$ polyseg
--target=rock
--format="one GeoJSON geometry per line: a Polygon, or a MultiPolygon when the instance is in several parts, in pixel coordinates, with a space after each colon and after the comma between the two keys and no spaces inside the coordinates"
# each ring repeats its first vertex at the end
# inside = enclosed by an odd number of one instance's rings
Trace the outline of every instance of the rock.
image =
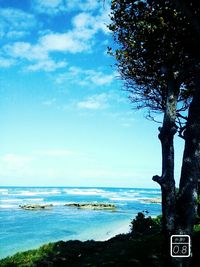
{"type": "Polygon", "coordinates": [[[151,203],[154,204],[152,203],[159,204],[161,203],[161,198],[143,198],[139,199],[139,200],[146,203],[151,203]]]}
{"type": "Polygon", "coordinates": [[[101,210],[115,210],[116,208],[117,207],[113,204],[103,203],[68,203],[70,204],[66,204],[63,206],[75,207],[79,209],[84,209],[101,210]]]}
{"type": "Polygon", "coordinates": [[[19,207],[25,210],[37,210],[48,209],[54,206],[52,205],[54,204],[26,204],[24,205],[19,205],[19,207]]]}

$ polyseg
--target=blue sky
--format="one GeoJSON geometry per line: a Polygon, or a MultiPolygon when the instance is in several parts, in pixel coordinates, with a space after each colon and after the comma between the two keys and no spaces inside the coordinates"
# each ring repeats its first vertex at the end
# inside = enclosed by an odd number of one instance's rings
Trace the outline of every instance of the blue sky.
{"type": "MultiPolygon", "coordinates": [[[[157,135],[158,124],[148,121],[144,117],[144,111],[134,111],[128,100],[127,94],[121,90],[122,85],[114,65],[114,60],[106,54],[107,46],[113,46],[112,36],[105,25],[109,23],[109,1],[105,1],[104,6],[99,0],[0,0],[0,34],[1,38],[0,59],[0,122],[1,126],[0,137],[0,185],[63,186],[101,186],[134,187],[158,187],[155,183],[151,181],[151,177],[156,174],[160,174],[161,166],[161,154],[160,145],[157,135]]],[[[178,178],[181,158],[182,141],[177,139],[176,177],[178,178]]]]}

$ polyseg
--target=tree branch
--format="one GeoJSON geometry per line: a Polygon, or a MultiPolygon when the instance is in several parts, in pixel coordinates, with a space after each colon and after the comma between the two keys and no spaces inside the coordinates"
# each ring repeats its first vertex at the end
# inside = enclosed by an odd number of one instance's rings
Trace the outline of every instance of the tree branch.
{"type": "Polygon", "coordinates": [[[155,183],[156,182],[161,186],[162,186],[164,182],[162,177],[157,175],[156,175],[152,177],[152,179],[155,183]]]}

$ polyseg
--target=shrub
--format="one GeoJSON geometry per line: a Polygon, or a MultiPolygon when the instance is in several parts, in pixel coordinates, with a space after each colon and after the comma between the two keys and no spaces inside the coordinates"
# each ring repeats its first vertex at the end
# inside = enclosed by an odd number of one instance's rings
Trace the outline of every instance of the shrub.
{"type": "Polygon", "coordinates": [[[160,232],[161,228],[161,216],[159,216],[155,218],[151,218],[150,216],[146,217],[145,218],[145,214],[143,212],[139,212],[136,217],[131,223],[131,234],[134,235],[152,234],[160,232]]]}

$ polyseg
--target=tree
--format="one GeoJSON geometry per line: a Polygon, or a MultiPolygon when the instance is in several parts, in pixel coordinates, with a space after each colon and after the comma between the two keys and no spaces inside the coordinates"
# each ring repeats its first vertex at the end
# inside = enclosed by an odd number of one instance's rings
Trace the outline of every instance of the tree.
{"type": "Polygon", "coordinates": [[[188,37],[188,30],[187,21],[177,11],[172,8],[160,5],[155,1],[125,1],[113,0],[111,8],[112,12],[111,17],[112,22],[109,29],[113,31],[114,38],[118,45],[118,49],[116,49],[114,54],[117,60],[117,66],[120,73],[125,82],[126,89],[130,94],[131,101],[139,108],[149,108],[149,117],[152,117],[151,112],[164,112],[163,126],[160,129],[159,137],[162,147],[162,176],[153,176],[153,180],[159,183],[161,187],[162,194],[163,229],[166,236],[171,235],[174,231],[176,199],[175,191],[174,170],[174,135],[178,129],[181,136],[183,131],[182,120],[185,117],[180,113],[187,110],[193,90],[191,76],[190,61],[185,52],[185,47],[181,46],[184,38],[188,37]],[[177,118],[180,124],[175,123],[177,118]]]}
{"type": "Polygon", "coordinates": [[[196,217],[197,213],[198,205],[197,197],[200,192],[200,120],[200,73],[199,69],[200,65],[200,53],[199,49],[200,45],[200,5],[199,1],[179,0],[175,0],[173,4],[174,4],[174,8],[178,9],[182,14],[182,16],[185,16],[191,26],[193,33],[189,42],[187,42],[185,48],[188,55],[192,58],[193,64],[193,79],[195,86],[193,95],[193,99],[190,106],[188,120],[185,129],[185,146],[183,158],[180,182],[179,190],[179,194],[177,206],[177,213],[178,217],[177,224],[177,229],[178,233],[191,235],[196,217]],[[184,208],[182,207],[184,202],[184,208]]]}
{"type": "MultiPolygon", "coordinates": [[[[119,47],[113,52],[117,60],[117,66],[120,73],[125,82],[126,89],[130,94],[130,98],[137,108],[149,108],[149,117],[152,118],[151,112],[164,112],[163,124],[160,130],[159,136],[162,147],[162,175],[153,177],[161,186],[162,198],[163,226],[166,238],[173,232],[184,234],[192,234],[193,227],[196,214],[197,204],[197,186],[200,175],[200,85],[199,77],[200,61],[199,51],[200,43],[200,26],[199,19],[200,4],[195,1],[182,0],[168,1],[161,0],[133,1],[121,1],[113,0],[111,8],[112,11],[111,16],[112,21],[110,28],[119,47]],[[179,189],[178,200],[176,204],[174,176],[174,135],[178,129],[179,134],[185,141],[185,145],[179,189]],[[182,112],[186,112],[189,106],[189,114],[188,118],[182,112]],[[183,125],[183,119],[186,119],[187,124],[183,125]]],[[[189,261],[182,259],[174,262],[176,266],[188,266],[189,261]]]]}
{"type": "Polygon", "coordinates": [[[191,235],[193,230],[194,223],[196,218],[198,205],[197,201],[198,191],[198,180],[200,176],[200,81],[197,77],[196,85],[196,89],[189,110],[188,120],[187,122],[185,134],[185,146],[181,174],[179,190],[179,194],[177,206],[178,212],[177,230],[179,234],[187,234],[191,235]]]}

